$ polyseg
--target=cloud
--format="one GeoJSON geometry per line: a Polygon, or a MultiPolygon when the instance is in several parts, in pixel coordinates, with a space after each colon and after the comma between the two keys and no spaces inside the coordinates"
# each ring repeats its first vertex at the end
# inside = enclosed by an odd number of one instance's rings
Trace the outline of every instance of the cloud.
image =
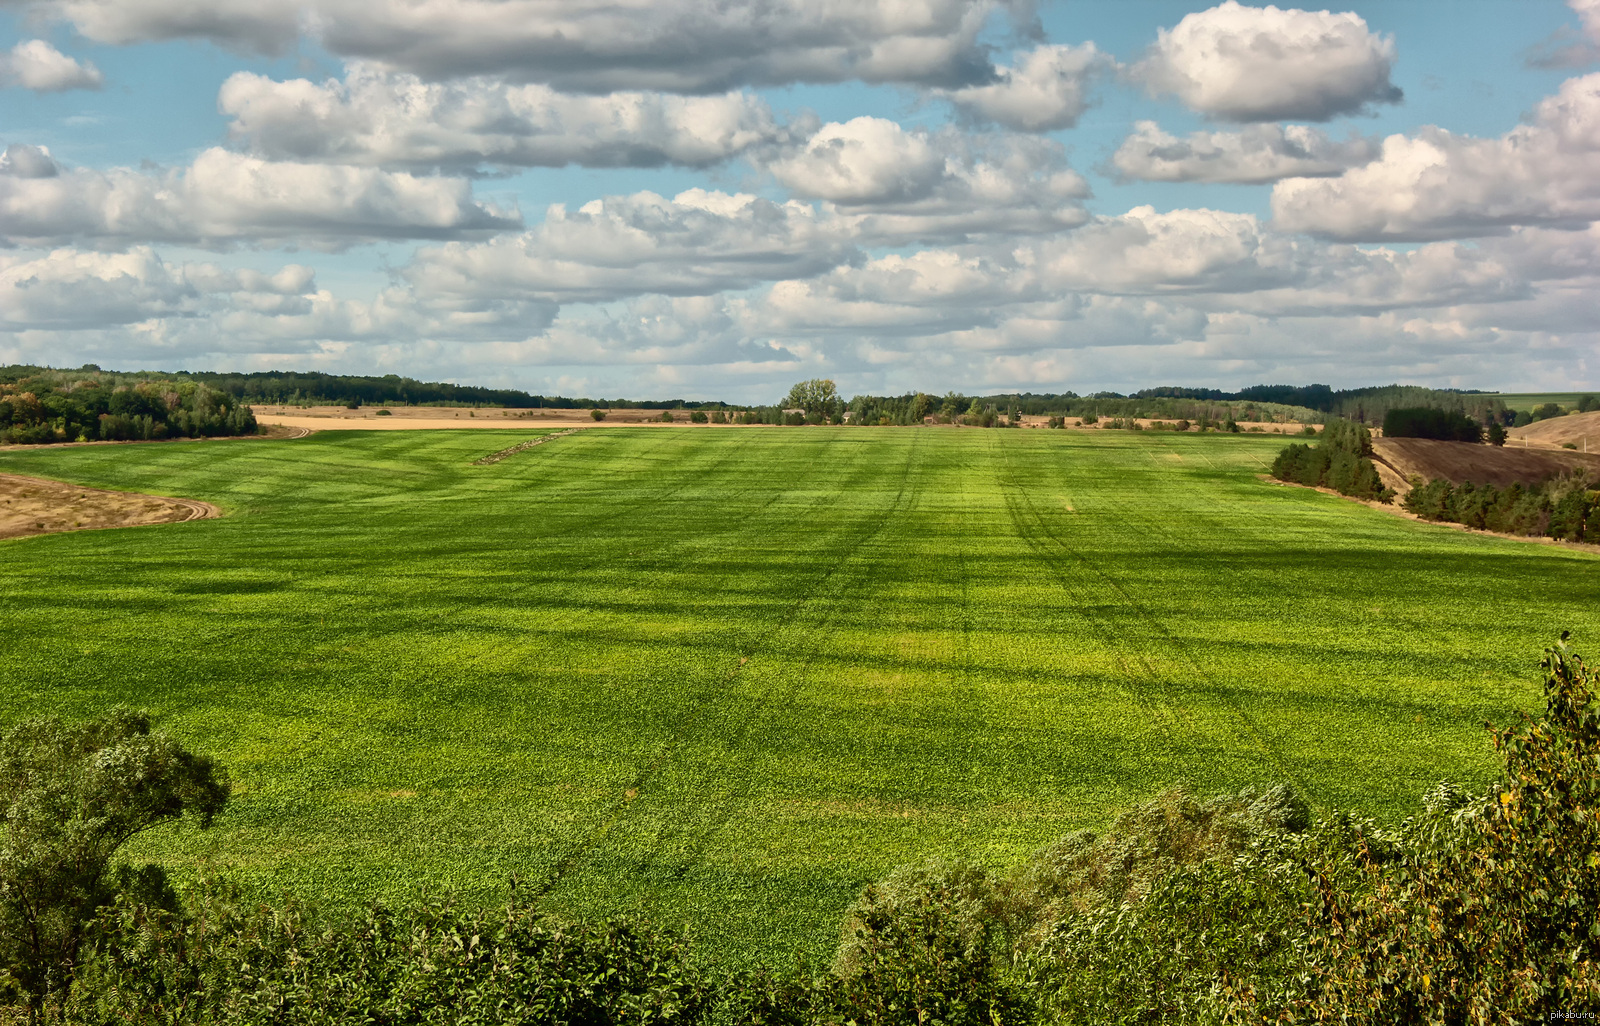
{"type": "MultiPolygon", "coordinates": [[[[797,378],[828,372],[847,391],[1133,388],[1164,379],[1235,385],[1271,378],[1355,384],[1397,376],[1464,387],[1552,385],[1593,373],[1593,294],[1600,285],[1600,230],[1519,229],[1476,245],[1440,241],[1409,250],[1367,249],[1275,234],[1245,214],[1138,208],[1026,246],[970,245],[888,254],[734,293],[629,295],[624,288],[568,288],[578,270],[532,267],[502,246],[447,246],[431,252],[475,250],[465,262],[448,256],[365,299],[335,296],[299,266],[267,273],[163,262],[145,250],[0,258],[0,355],[12,360],[191,359],[200,353],[234,366],[298,365],[356,372],[458,373],[480,380],[567,394],[611,395],[682,394],[769,402],[797,378]],[[492,281],[474,285],[480,273],[508,274],[544,296],[492,281]]],[[[536,245],[620,283],[629,273],[658,277],[667,247],[616,253],[564,243],[554,231],[536,245]]],[[[752,198],[705,194],[605,201],[611,215],[654,206],[667,224],[698,208],[728,222],[752,221],[752,198]]],[[[678,244],[732,260],[734,233],[726,226],[678,244]]],[[[737,286],[750,280],[707,263],[708,276],[737,286]]]]}
{"type": "Polygon", "coordinates": [[[812,276],[855,257],[855,246],[838,227],[824,222],[810,205],[792,201],[782,204],[752,196],[691,189],[669,200],[649,192],[594,201],[574,211],[554,205],[540,225],[526,232],[476,244],[455,244],[420,250],[403,274],[414,290],[429,295],[534,297],[557,302],[601,302],[650,293],[681,296],[705,295],[773,280],[812,276]]]}
{"type": "Polygon", "coordinates": [[[1525,51],[1525,64],[1530,67],[1545,69],[1568,68],[1579,68],[1600,60],[1600,0],[1568,0],[1568,5],[1577,15],[1582,31],[1576,31],[1567,26],[1560,27],[1544,40],[1525,51]]]}
{"type": "Polygon", "coordinates": [[[47,148],[25,144],[15,143],[8,146],[0,159],[0,177],[7,176],[23,179],[50,178],[58,175],[60,169],[51,156],[47,148]]]}
{"type": "Polygon", "coordinates": [[[1354,136],[1344,141],[1332,140],[1320,129],[1295,125],[1251,125],[1237,131],[1195,132],[1181,139],[1164,132],[1155,121],[1140,121],[1112,157],[1112,165],[1123,179],[1182,182],[1267,183],[1290,177],[1327,176],[1370,162],[1379,152],[1374,141],[1354,136]]]}
{"type": "Polygon", "coordinates": [[[315,0],[298,3],[262,3],[257,0],[40,0],[32,5],[36,16],[65,20],[90,40],[115,43],[184,38],[207,39],[231,49],[282,54],[303,34],[336,55],[373,61],[432,80],[494,74],[574,92],[606,93],[637,90],[711,94],[750,85],[859,81],[957,88],[990,80],[995,74],[978,36],[994,16],[1007,13],[1020,22],[1031,17],[1031,6],[1021,0],[927,0],[906,4],[867,4],[809,0],[741,0],[709,6],[696,0],[315,0]]]}
{"type": "Polygon", "coordinates": [[[0,181],[0,236],[7,244],[42,247],[81,243],[112,248],[158,241],[219,248],[243,242],[300,243],[334,249],[361,240],[396,238],[442,239],[480,236],[521,227],[520,216],[475,202],[469,182],[461,179],[423,178],[371,169],[269,162],[219,149],[206,150],[187,168],[148,174],[126,169],[103,171],[73,169],[40,178],[36,157],[14,158],[10,148],[0,181]]]}
{"type": "Polygon", "coordinates": [[[823,200],[825,212],[847,224],[863,246],[958,240],[1000,234],[1030,234],[1059,231],[1087,220],[1081,201],[1089,194],[1086,181],[1067,166],[1063,149],[1052,141],[1016,136],[974,136],[950,130],[934,133],[906,130],[894,121],[862,116],[845,123],[827,123],[803,144],[765,165],[775,178],[800,196],[823,200]]]}
{"type": "Polygon", "coordinates": [[[229,271],[210,264],[169,264],[147,247],[136,247],[124,253],[111,254],[62,249],[37,257],[0,257],[0,330],[102,328],[160,318],[196,316],[220,308],[219,297],[275,309],[301,302],[303,294],[315,286],[311,269],[292,264],[269,276],[257,271],[229,271]]]}
{"type": "Polygon", "coordinates": [[[91,63],[82,63],[61,53],[45,40],[36,39],[18,42],[7,54],[0,56],[0,81],[38,92],[53,92],[80,89],[98,90],[104,85],[104,75],[91,63]]]}
{"type": "Polygon", "coordinates": [[[1568,5],[1576,13],[1585,32],[1591,41],[1600,44],[1600,0],[1568,0],[1568,5]]]}
{"type": "Polygon", "coordinates": [[[1021,131],[1036,132],[1073,127],[1089,105],[1088,86],[1097,75],[1113,66],[1114,62],[1098,52],[1092,42],[1081,46],[1043,45],[1021,55],[1014,66],[996,68],[995,81],[936,92],[966,115],[1021,131]]]}
{"type": "Polygon", "coordinates": [[[284,54],[299,36],[308,8],[293,2],[261,2],[257,0],[45,0],[29,4],[32,16],[68,22],[83,36],[96,42],[120,45],[142,42],[181,39],[204,39],[231,50],[267,54],[284,54]]]}
{"type": "Polygon", "coordinates": [[[1172,30],[1161,30],[1152,52],[1129,71],[1154,94],[1172,94],[1191,109],[1219,120],[1241,122],[1291,120],[1322,121],[1359,111],[1373,104],[1400,102],[1402,92],[1389,81],[1395,54],[1394,40],[1370,32],[1365,21],[1357,14],[1241,6],[1236,0],[1227,0],[1215,8],[1187,15],[1172,30]]]}
{"type": "Polygon", "coordinates": [[[561,166],[572,164],[594,167],[708,166],[788,137],[763,101],[748,93],[693,97],[634,92],[589,96],[562,94],[545,85],[516,85],[480,77],[436,84],[405,73],[389,73],[369,64],[355,63],[342,81],[275,80],[241,71],[226,79],[219,93],[218,109],[234,118],[229,133],[269,159],[327,162],[395,168],[469,170],[482,166],[561,166]]]}
{"type": "Polygon", "coordinates": [[[1418,240],[1477,236],[1500,232],[1513,225],[1551,225],[1575,227],[1600,219],[1600,77],[1599,73],[1564,81],[1556,95],[1542,100],[1530,120],[1497,139],[1476,139],[1428,126],[1412,136],[1394,135],[1384,140],[1380,159],[1331,179],[1288,179],[1275,185],[1271,202],[1276,225],[1283,230],[1308,232],[1345,240],[1418,240]]]}

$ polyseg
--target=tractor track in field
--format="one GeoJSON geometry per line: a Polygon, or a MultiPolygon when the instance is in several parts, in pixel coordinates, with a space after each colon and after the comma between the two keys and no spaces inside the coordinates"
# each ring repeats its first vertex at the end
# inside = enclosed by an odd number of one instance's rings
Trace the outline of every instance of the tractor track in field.
{"type": "MultiPolygon", "coordinates": [[[[789,684],[775,700],[754,702],[739,722],[735,736],[725,749],[730,755],[742,747],[756,721],[759,711],[786,709],[793,705],[810,680],[808,671],[825,648],[825,643],[839,631],[845,619],[841,614],[847,608],[856,604],[855,600],[840,601],[838,596],[844,585],[858,578],[852,575],[835,588],[821,620],[800,636],[806,643],[800,647],[806,656],[789,684]]],[[[920,437],[913,436],[897,493],[877,517],[871,528],[856,539],[824,578],[829,583],[869,545],[883,534],[902,508],[920,437]]],[[[736,777],[745,782],[717,803],[717,808],[706,824],[695,833],[679,875],[701,860],[711,840],[725,829],[737,805],[750,796],[753,774],[744,774],[736,777]]],[[[822,597],[814,594],[808,600],[822,597]]]]}
{"type": "MultiPolygon", "coordinates": [[[[826,571],[768,622],[775,625],[756,635],[754,644],[741,641],[739,662],[709,688],[686,704],[670,739],[610,805],[604,818],[592,827],[552,869],[548,876],[530,892],[535,902],[541,900],[575,872],[623,820],[648,787],[695,736],[709,732],[705,710],[718,702],[751,661],[774,648],[771,642],[792,627],[800,629],[796,616],[805,608],[823,598],[838,595],[839,587],[826,596],[822,593],[863,548],[880,535],[903,503],[919,439],[914,436],[896,496],[830,563],[826,571]]],[[[808,670],[822,650],[824,640],[836,633],[843,603],[833,601],[826,607],[822,620],[799,634],[807,643],[798,648],[807,655],[788,687],[776,696],[759,696],[749,702],[727,735],[724,752],[730,758],[743,747],[761,711],[788,708],[806,687],[808,670]]],[[[737,804],[750,795],[750,774],[744,774],[744,785],[723,796],[704,825],[694,831],[676,875],[682,876],[701,859],[712,838],[725,829],[737,804]]]]}
{"type": "MultiPolygon", "coordinates": [[[[1008,489],[1019,496],[1045,537],[1105,583],[1154,635],[1184,663],[1209,693],[1219,696],[1257,747],[1269,758],[1283,778],[1293,783],[1302,795],[1312,798],[1312,791],[1284,756],[1280,749],[1245,710],[1223,689],[1218,687],[1189,649],[1147,606],[1124,587],[1120,581],[1052,530],[1048,522],[1021,489],[1008,489]]],[[[1144,533],[1171,540],[1171,532],[1161,525],[1119,506],[1118,513],[1127,522],[1140,524],[1144,533]]],[[[1156,680],[1162,677],[1142,654],[1133,649],[1135,657],[1156,680]]],[[[1102,622],[1101,631],[1110,632],[1110,624],[1102,622]]],[[[1179,712],[1188,725],[1192,725],[1187,716],[1179,712]]],[[[1113,643],[1127,649],[1120,640],[1113,643]]]]}
{"type": "MultiPolygon", "coordinates": [[[[1109,619],[1094,612],[1095,603],[1081,579],[1065,572],[1051,551],[1052,546],[1074,557],[1078,563],[1097,576],[1106,577],[1088,558],[1050,532],[1043,516],[1021,487],[1008,478],[1000,483],[1007,513],[1018,538],[1030,547],[1058,586],[1072,599],[1070,609],[1082,619],[1116,662],[1124,683],[1123,690],[1148,716],[1153,728],[1185,727],[1185,745],[1193,749],[1194,722],[1181,710],[1150,694],[1148,688],[1139,685],[1141,680],[1158,685],[1165,675],[1159,673],[1144,653],[1129,645],[1109,619]],[[1040,534],[1052,543],[1041,541],[1040,534]],[[1134,664],[1143,669],[1142,675],[1134,664]]],[[[1115,582],[1111,583],[1120,596],[1127,596],[1115,582]]]]}

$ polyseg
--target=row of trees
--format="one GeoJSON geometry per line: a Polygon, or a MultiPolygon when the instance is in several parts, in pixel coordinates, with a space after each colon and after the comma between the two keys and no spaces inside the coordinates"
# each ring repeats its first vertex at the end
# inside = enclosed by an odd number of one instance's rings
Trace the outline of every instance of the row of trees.
{"type": "Polygon", "coordinates": [[[1333,420],[1324,428],[1320,445],[1292,444],[1280,451],[1271,468],[1272,475],[1279,480],[1310,486],[1329,487],[1345,495],[1388,503],[1393,500],[1394,491],[1384,486],[1373,462],[1371,433],[1364,425],[1346,420],[1333,420]]]}
{"type": "Polygon", "coordinates": [[[224,392],[195,381],[159,378],[119,382],[104,380],[92,371],[76,378],[56,372],[47,376],[19,378],[0,383],[0,443],[21,444],[105,440],[147,440],[174,437],[226,436],[256,433],[257,425],[251,410],[224,392]]]}
{"type": "MultiPolygon", "coordinates": [[[[1484,440],[1485,428],[1480,422],[1458,411],[1423,407],[1408,407],[1389,410],[1383,418],[1382,429],[1385,437],[1405,437],[1464,442],[1478,444],[1484,440]]],[[[1497,420],[1490,426],[1497,439],[1496,444],[1503,444],[1505,439],[1503,426],[1497,420]]]]}
{"type": "Polygon", "coordinates": [[[1423,484],[1419,479],[1401,503],[1405,509],[1427,520],[1458,523],[1480,530],[1512,534],[1551,537],[1562,540],[1600,542],[1600,493],[1594,492],[1595,483],[1582,476],[1571,476],[1527,487],[1514,483],[1504,489],[1468,482],[1458,486],[1442,478],[1423,484]]]}
{"type": "Polygon", "coordinates": [[[1578,398],[1572,407],[1564,407],[1553,401],[1536,405],[1529,411],[1518,411],[1513,426],[1521,427],[1541,420],[1554,418],[1574,413],[1584,413],[1600,410],[1600,399],[1593,395],[1585,395],[1578,398]]]}
{"type": "Polygon", "coordinates": [[[228,800],[221,770],[151,731],[147,718],[124,712],[78,728],[43,719],[22,724],[0,740],[0,988],[35,1021],[270,1024],[806,1024],[1187,1023],[1503,1024],[1539,1021],[1600,1007],[1600,773],[1600,716],[1595,675],[1563,642],[1545,653],[1545,713],[1490,733],[1504,772],[1477,794],[1444,783],[1427,794],[1416,816],[1394,829],[1344,812],[1316,819],[1289,787],[1254,788],[1204,801],[1174,790],[1121,815],[1104,834],[1074,832],[1007,872],[943,861],[897,871],[866,888],[848,914],[832,969],[720,970],[680,939],[629,923],[561,924],[515,898],[498,912],[427,901],[357,914],[323,913],[296,901],[266,902],[214,880],[178,899],[157,870],[109,871],[123,839],[182,813],[208,821],[228,800]]]}

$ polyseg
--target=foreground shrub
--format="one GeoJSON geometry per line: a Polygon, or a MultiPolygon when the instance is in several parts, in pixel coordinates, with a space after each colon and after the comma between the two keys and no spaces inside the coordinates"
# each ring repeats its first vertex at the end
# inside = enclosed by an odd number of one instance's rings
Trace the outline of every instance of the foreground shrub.
{"type": "Polygon", "coordinates": [[[145,830],[188,813],[206,827],[227,802],[230,790],[226,774],[208,759],[193,754],[153,728],[149,715],[120,708],[96,720],[70,725],[52,718],[26,720],[0,738],[0,994],[18,1001],[35,1018],[50,999],[65,1001],[82,946],[95,936],[95,912],[119,890],[136,892],[147,902],[166,902],[171,897],[158,866],[112,873],[111,863],[124,843],[145,830]]]}
{"type": "Polygon", "coordinates": [[[389,1023],[530,1024],[687,1023],[701,1021],[713,994],[706,980],[688,967],[684,943],[639,926],[617,922],[572,926],[558,923],[529,908],[513,906],[496,912],[460,909],[448,901],[424,902],[396,912],[378,906],[356,920],[320,916],[293,901],[280,907],[253,903],[227,884],[206,886],[184,911],[175,912],[125,898],[103,912],[100,942],[83,968],[71,1019],[89,1023],[136,1022],[269,1024],[356,1024],[389,1023]]]}

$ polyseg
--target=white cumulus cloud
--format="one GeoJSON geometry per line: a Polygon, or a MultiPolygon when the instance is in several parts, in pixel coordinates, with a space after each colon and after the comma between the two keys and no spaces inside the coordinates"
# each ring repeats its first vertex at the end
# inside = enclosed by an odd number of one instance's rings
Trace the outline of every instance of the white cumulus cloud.
{"type": "Polygon", "coordinates": [[[480,77],[430,84],[413,74],[387,72],[370,64],[355,63],[342,81],[274,80],[249,72],[234,73],[219,90],[218,109],[234,118],[229,132],[257,153],[278,160],[320,161],[388,167],[470,169],[482,166],[708,166],[787,137],[762,99],[742,92],[693,97],[635,92],[593,96],[565,94],[541,84],[518,85],[480,77]]]}
{"type": "Polygon", "coordinates": [[[403,273],[413,288],[426,295],[537,297],[557,302],[597,302],[650,293],[687,296],[744,288],[761,282],[814,275],[852,258],[856,248],[843,232],[823,221],[811,206],[799,202],[777,203],[753,196],[692,189],[669,200],[649,192],[594,201],[574,211],[552,206],[543,222],[529,231],[475,244],[456,243],[421,250],[403,273]]]}
{"type": "Polygon", "coordinates": [[[391,238],[451,238],[480,236],[520,227],[520,216],[475,202],[470,183],[463,179],[425,178],[367,168],[272,162],[213,148],[202,153],[190,166],[161,173],[145,173],[123,168],[102,171],[74,169],[47,176],[18,175],[25,163],[9,156],[0,178],[0,238],[10,244],[41,247],[83,243],[112,248],[159,241],[215,247],[256,241],[301,243],[336,248],[360,240],[391,238]]]}
{"type": "Polygon", "coordinates": [[[1396,53],[1393,40],[1371,32],[1363,18],[1354,13],[1249,7],[1227,0],[1219,6],[1185,16],[1174,28],[1161,30],[1151,53],[1130,70],[1153,94],[1172,94],[1192,110],[1221,120],[1240,122],[1291,120],[1320,121],[1356,112],[1372,104],[1399,102],[1402,92],[1389,80],[1396,53]]]}
{"type": "Polygon", "coordinates": [[[1347,240],[1412,240],[1475,236],[1497,232],[1513,225],[1583,225],[1600,218],[1600,77],[1600,73],[1564,81],[1557,94],[1540,102],[1531,120],[1495,140],[1461,136],[1430,126],[1410,136],[1394,135],[1384,140],[1380,158],[1333,179],[1287,179],[1274,186],[1272,208],[1276,224],[1284,230],[1310,232],[1347,240]]]}
{"type": "Polygon", "coordinates": [[[299,303],[314,284],[311,269],[291,264],[271,276],[252,270],[232,271],[209,264],[170,264],[148,247],[135,247],[121,254],[61,249],[31,257],[0,256],[0,330],[98,328],[167,317],[190,317],[214,311],[231,301],[257,305],[299,303]]]}
{"type": "Polygon", "coordinates": [[[1022,131],[1036,132],[1073,127],[1090,104],[1089,88],[1094,78],[1113,64],[1090,43],[1079,46],[1043,45],[1019,55],[1015,65],[997,68],[995,81],[937,92],[965,114],[1022,131]]]}
{"type": "Polygon", "coordinates": [[[1162,130],[1155,121],[1140,121],[1114,154],[1111,162],[1120,176],[1135,180],[1187,182],[1267,183],[1290,177],[1328,176],[1368,162],[1378,155],[1378,147],[1373,141],[1355,136],[1341,141],[1314,127],[1295,125],[1250,125],[1236,131],[1196,131],[1180,139],[1162,130]]]}
{"type": "Polygon", "coordinates": [[[233,49],[282,54],[304,36],[340,56],[372,60],[431,79],[487,74],[549,84],[565,91],[606,93],[633,90],[718,94],[741,86],[858,80],[956,88],[991,78],[995,72],[978,37],[994,15],[1007,12],[1020,23],[1031,17],[1031,6],[1021,0],[920,0],[914,3],[864,4],[839,0],[740,0],[712,5],[693,0],[309,0],[261,3],[256,0],[37,0],[31,6],[37,17],[61,19],[92,40],[117,44],[179,38],[206,39],[233,49]]]}
{"type": "Polygon", "coordinates": [[[100,89],[104,83],[104,76],[93,63],[81,62],[60,52],[47,41],[35,39],[18,42],[9,52],[0,56],[0,80],[37,92],[53,92],[80,89],[100,89]]]}
{"type": "Polygon", "coordinates": [[[802,145],[772,160],[767,166],[776,179],[800,196],[823,200],[825,211],[849,226],[863,245],[894,245],[1016,233],[1055,232],[1081,223],[1088,218],[1081,202],[1088,194],[1087,182],[1067,165],[1063,149],[1053,142],[1026,136],[974,136],[950,130],[934,133],[907,130],[894,121],[862,116],[848,122],[825,124],[802,145]]]}

